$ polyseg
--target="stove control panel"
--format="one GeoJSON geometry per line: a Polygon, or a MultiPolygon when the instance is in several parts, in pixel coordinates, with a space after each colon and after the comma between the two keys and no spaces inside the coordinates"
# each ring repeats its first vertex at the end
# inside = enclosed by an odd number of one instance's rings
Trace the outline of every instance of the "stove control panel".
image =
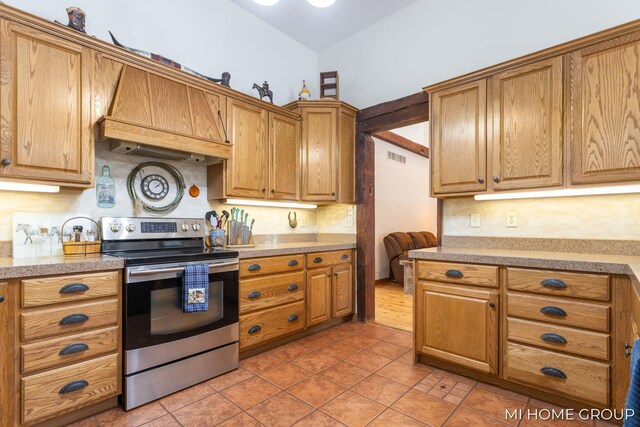
{"type": "Polygon", "coordinates": [[[166,218],[132,218],[102,217],[101,229],[104,240],[124,240],[157,239],[188,238],[200,238],[204,237],[206,230],[204,219],[188,218],[164,219],[166,218]]]}

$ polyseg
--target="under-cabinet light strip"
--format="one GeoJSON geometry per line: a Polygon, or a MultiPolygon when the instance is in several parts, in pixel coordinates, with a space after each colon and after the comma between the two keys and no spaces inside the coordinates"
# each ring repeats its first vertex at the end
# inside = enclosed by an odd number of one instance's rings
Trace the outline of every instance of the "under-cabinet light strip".
{"type": "Polygon", "coordinates": [[[260,206],[265,207],[297,208],[298,209],[314,209],[318,206],[314,204],[308,204],[288,202],[282,202],[266,201],[256,200],[234,199],[227,199],[223,202],[228,205],[260,206]]]}
{"type": "Polygon", "coordinates": [[[33,192],[53,193],[57,193],[61,190],[59,186],[51,185],[35,184],[18,182],[8,181],[0,181],[0,191],[10,191],[33,192]]]}
{"type": "Polygon", "coordinates": [[[618,194],[640,193],[640,185],[627,185],[625,186],[595,187],[589,188],[571,188],[555,190],[529,191],[525,192],[503,193],[498,193],[475,195],[474,200],[500,200],[517,199],[540,198],[563,197],[618,194]]]}

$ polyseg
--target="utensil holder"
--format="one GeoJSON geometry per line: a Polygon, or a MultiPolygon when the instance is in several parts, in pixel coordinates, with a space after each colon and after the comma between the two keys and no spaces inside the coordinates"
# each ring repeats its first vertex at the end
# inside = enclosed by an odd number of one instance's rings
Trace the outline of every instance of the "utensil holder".
{"type": "Polygon", "coordinates": [[[225,246],[226,238],[226,234],[224,229],[213,229],[209,231],[211,247],[214,248],[222,248],[225,246]]]}

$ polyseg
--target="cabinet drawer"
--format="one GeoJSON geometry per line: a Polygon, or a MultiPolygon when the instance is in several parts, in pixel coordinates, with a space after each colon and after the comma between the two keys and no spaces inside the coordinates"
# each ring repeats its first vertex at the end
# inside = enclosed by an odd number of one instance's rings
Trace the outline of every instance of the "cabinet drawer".
{"type": "Polygon", "coordinates": [[[572,356],[564,355],[545,350],[537,349],[512,343],[508,343],[505,361],[505,379],[523,383],[539,389],[565,395],[575,399],[605,407],[609,404],[610,369],[608,365],[572,356]]]}
{"type": "Polygon", "coordinates": [[[117,324],[119,316],[118,313],[118,301],[114,299],[105,301],[90,303],[80,304],[69,307],[60,308],[27,312],[20,315],[21,321],[22,340],[27,341],[42,338],[57,336],[64,334],[83,331],[104,326],[117,324]]]}
{"type": "Polygon", "coordinates": [[[118,295],[120,271],[111,271],[98,273],[77,275],[72,275],[29,279],[21,281],[22,287],[22,307],[30,307],[54,304],[64,302],[82,300],[107,296],[118,295]]]}
{"type": "Polygon", "coordinates": [[[610,335],[587,331],[555,325],[534,322],[512,318],[507,318],[507,340],[543,347],[554,350],[560,350],[578,355],[596,358],[604,360],[609,360],[610,335]]]}
{"type": "Polygon", "coordinates": [[[304,329],[305,321],[305,313],[304,302],[301,301],[283,306],[265,310],[240,316],[240,348],[241,350],[261,344],[265,343],[269,341],[304,329]]]}
{"type": "Polygon", "coordinates": [[[266,274],[281,273],[292,271],[296,271],[304,269],[304,255],[300,254],[295,255],[274,257],[256,258],[240,260],[239,273],[240,278],[264,275],[266,274]]]}
{"type": "Polygon", "coordinates": [[[603,275],[564,272],[526,269],[508,268],[507,273],[508,280],[507,281],[509,289],[543,294],[608,301],[610,293],[609,290],[609,276],[603,275]]]}
{"type": "Polygon", "coordinates": [[[301,270],[300,272],[266,276],[255,278],[240,280],[240,314],[242,314],[304,299],[305,287],[305,273],[301,270]]]}
{"type": "Polygon", "coordinates": [[[353,259],[353,250],[346,250],[344,251],[336,251],[315,253],[307,254],[306,256],[307,264],[307,268],[323,267],[330,266],[335,264],[351,262],[353,259]]]}
{"type": "Polygon", "coordinates": [[[118,395],[120,390],[118,378],[118,355],[115,354],[39,374],[22,378],[21,382],[22,394],[22,416],[24,424],[38,420],[50,418],[55,415],[69,412],[87,405],[96,402],[118,395]]]}
{"type": "Polygon", "coordinates": [[[609,332],[609,315],[610,309],[608,306],[564,300],[559,298],[537,297],[533,296],[507,293],[507,314],[510,316],[522,317],[535,320],[585,328],[606,332],[609,332]]]}
{"type": "Polygon", "coordinates": [[[119,330],[118,326],[80,334],[62,338],[58,338],[21,346],[22,364],[22,373],[28,373],[57,366],[69,364],[88,359],[104,354],[118,351],[119,330]]]}
{"type": "Polygon", "coordinates": [[[424,261],[418,261],[418,278],[421,280],[431,280],[443,282],[455,283],[489,287],[498,287],[498,268],[494,266],[452,263],[424,261]]]}

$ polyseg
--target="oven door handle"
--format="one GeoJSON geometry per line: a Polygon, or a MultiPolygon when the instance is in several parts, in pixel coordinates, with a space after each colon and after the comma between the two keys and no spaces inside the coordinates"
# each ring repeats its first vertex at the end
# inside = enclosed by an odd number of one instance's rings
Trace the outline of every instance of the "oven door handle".
{"type": "MultiPolygon", "coordinates": [[[[167,273],[175,273],[184,271],[185,267],[177,267],[175,268],[158,269],[150,270],[141,270],[131,271],[128,273],[132,276],[139,276],[160,274],[167,273]]],[[[220,267],[237,266],[240,264],[236,261],[233,262],[209,264],[209,269],[214,269],[220,267]]]]}

